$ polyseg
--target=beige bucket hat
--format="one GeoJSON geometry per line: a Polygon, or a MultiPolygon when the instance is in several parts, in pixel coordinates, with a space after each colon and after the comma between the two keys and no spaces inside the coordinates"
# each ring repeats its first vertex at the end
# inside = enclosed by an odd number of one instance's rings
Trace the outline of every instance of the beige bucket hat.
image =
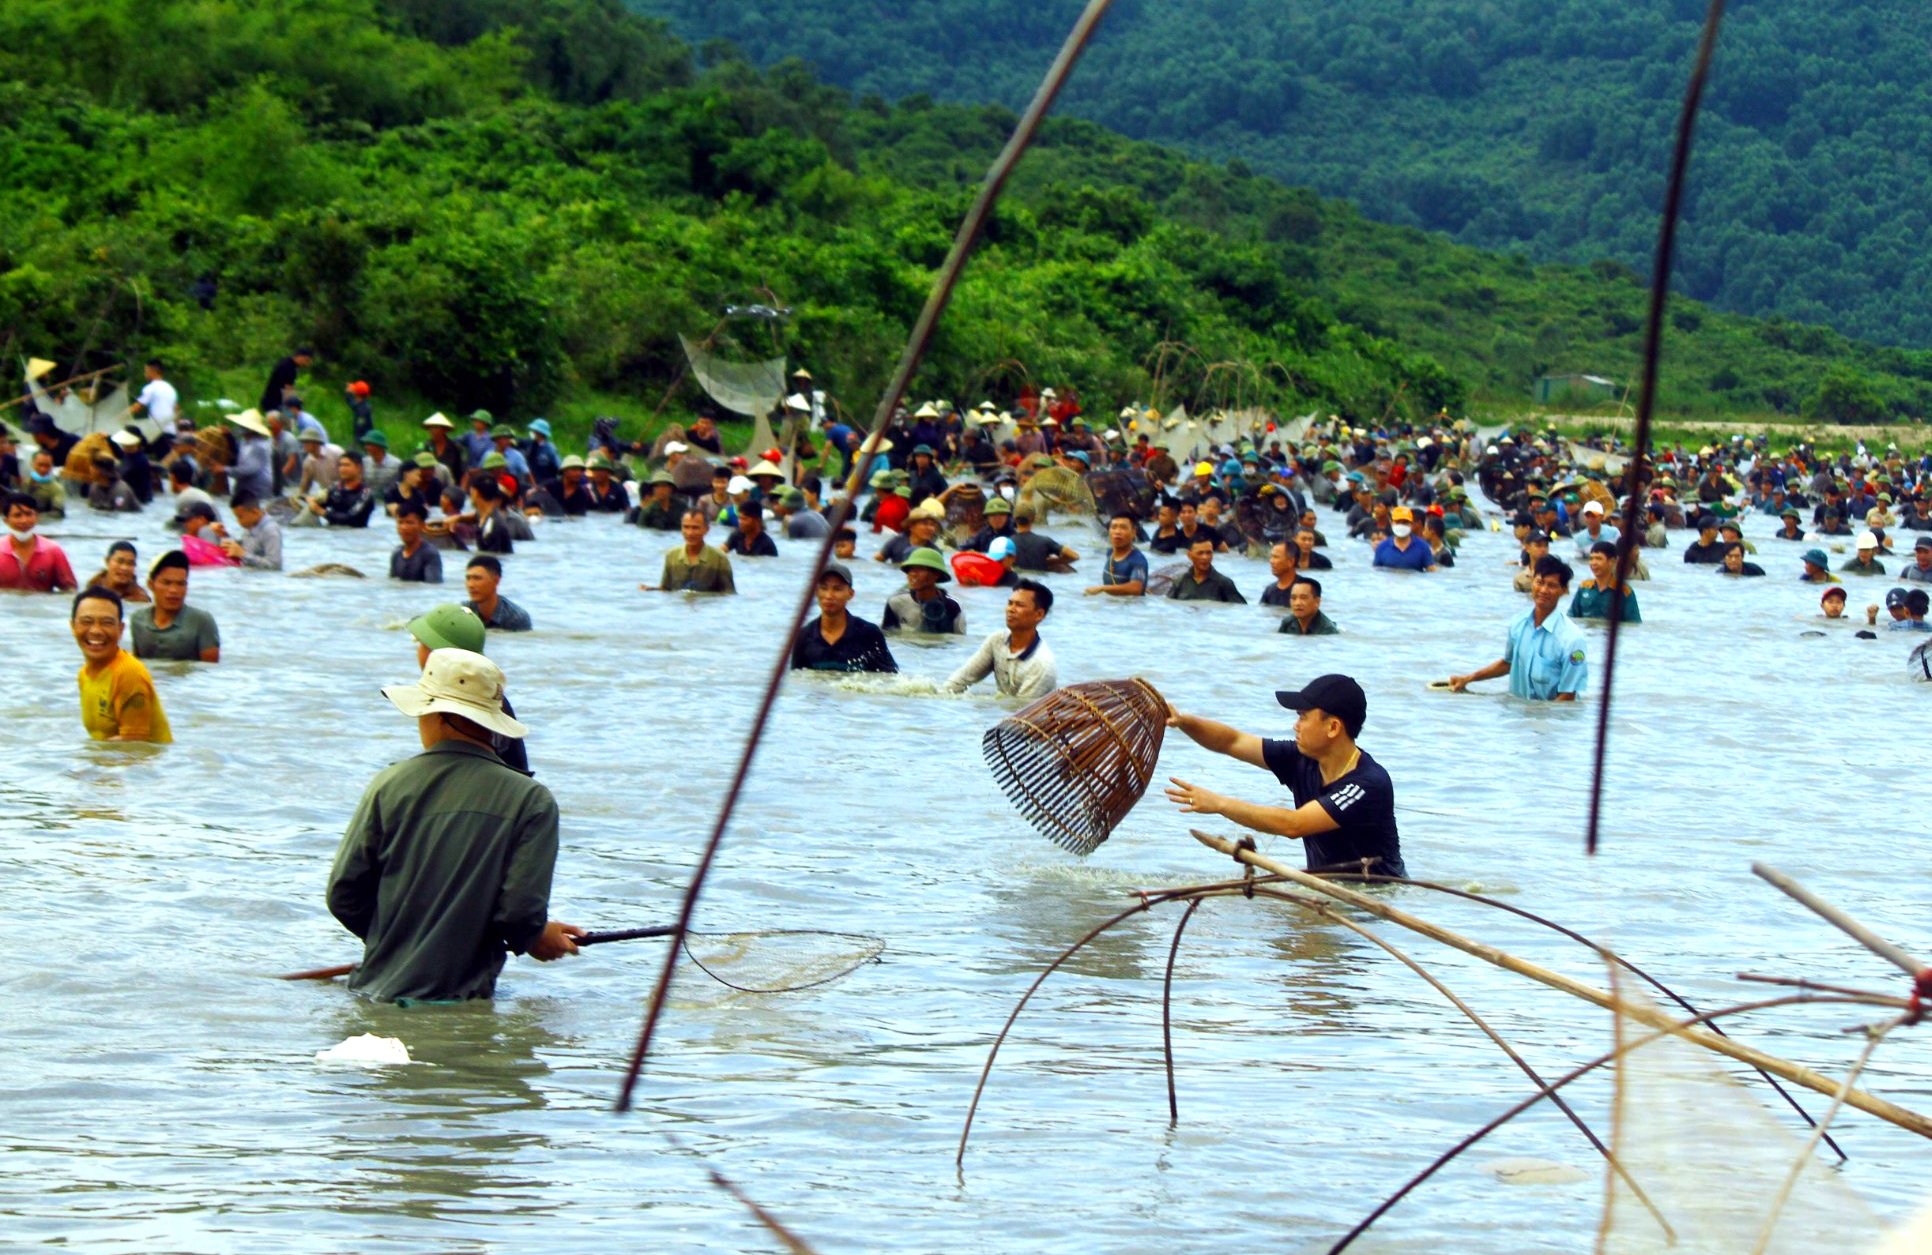
{"type": "Polygon", "coordinates": [[[380,691],[404,714],[413,718],[438,712],[460,716],[502,735],[517,739],[527,736],[528,727],[502,711],[504,675],[496,664],[481,654],[454,648],[432,650],[418,683],[385,687],[380,691]]]}

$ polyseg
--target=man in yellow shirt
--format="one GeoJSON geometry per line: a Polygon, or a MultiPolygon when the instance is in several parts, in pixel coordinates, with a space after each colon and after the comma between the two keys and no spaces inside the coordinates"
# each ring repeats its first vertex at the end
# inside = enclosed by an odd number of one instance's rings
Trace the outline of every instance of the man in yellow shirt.
{"type": "Polygon", "coordinates": [[[92,586],[76,595],[71,614],[71,628],[85,661],[78,675],[83,725],[94,740],[172,743],[171,732],[146,666],[119,646],[123,625],[123,605],[116,593],[92,586]]]}

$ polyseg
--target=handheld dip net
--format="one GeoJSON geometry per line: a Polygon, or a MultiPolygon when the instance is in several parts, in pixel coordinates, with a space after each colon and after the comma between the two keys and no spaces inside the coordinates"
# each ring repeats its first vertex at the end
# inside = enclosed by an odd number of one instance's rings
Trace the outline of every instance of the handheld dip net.
{"type": "Polygon", "coordinates": [[[1080,683],[1060,688],[996,724],[983,735],[982,750],[996,780],[1021,815],[1047,838],[1082,856],[1097,848],[1140,800],[1153,778],[1166,726],[1167,703],[1147,681],[1136,679],[1080,683]]]}
{"type": "MultiPolygon", "coordinates": [[[[733,932],[685,932],[681,946],[684,956],[714,981],[738,992],[769,994],[793,992],[825,985],[877,960],[886,947],[882,939],[867,935],[803,929],[771,929],[733,932]]],[[[579,949],[610,942],[669,937],[676,933],[675,925],[658,925],[628,929],[586,932],[575,939],[579,949]]],[[[281,975],[282,980],[329,980],[352,973],[358,965],[351,963],[281,975]]]]}

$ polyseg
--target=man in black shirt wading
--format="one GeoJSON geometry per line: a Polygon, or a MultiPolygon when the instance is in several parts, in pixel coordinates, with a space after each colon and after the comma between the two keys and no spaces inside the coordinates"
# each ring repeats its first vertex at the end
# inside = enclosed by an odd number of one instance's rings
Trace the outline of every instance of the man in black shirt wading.
{"type": "Polygon", "coordinates": [[[1295,809],[1255,804],[1216,794],[1173,776],[1166,795],[1185,813],[1219,814],[1247,828],[1303,840],[1308,870],[1339,867],[1356,870],[1362,859],[1378,860],[1368,870],[1377,874],[1406,877],[1393,810],[1393,788],[1388,772],[1354,744],[1366,717],[1366,695],[1352,678],[1334,674],[1317,677],[1299,691],[1280,691],[1275,696],[1284,707],[1298,712],[1293,741],[1265,739],[1201,717],[1169,709],[1169,723],[1206,748],[1271,771],[1293,794],[1295,809]]]}

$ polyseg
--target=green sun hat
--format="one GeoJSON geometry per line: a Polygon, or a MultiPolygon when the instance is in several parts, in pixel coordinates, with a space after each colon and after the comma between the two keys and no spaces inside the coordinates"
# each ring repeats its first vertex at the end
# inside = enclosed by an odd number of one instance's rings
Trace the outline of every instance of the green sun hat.
{"type": "Polygon", "coordinates": [[[589,457],[587,467],[593,470],[597,469],[612,470],[613,464],[607,455],[600,450],[589,457]]]}
{"type": "Polygon", "coordinates": [[[507,458],[502,454],[495,451],[485,456],[480,465],[485,470],[507,469],[507,458]]]}
{"type": "Polygon", "coordinates": [[[940,583],[950,582],[951,576],[941,554],[935,549],[928,547],[914,548],[899,565],[901,570],[916,568],[932,570],[938,574],[940,583]]]}
{"type": "Polygon", "coordinates": [[[1013,505],[1003,497],[995,496],[988,502],[983,511],[984,515],[1011,514],[1013,505]]]}
{"type": "Polygon", "coordinates": [[[379,430],[371,430],[362,437],[360,443],[366,447],[371,446],[378,447],[386,451],[389,447],[388,439],[385,433],[379,430]]]}
{"type": "Polygon", "coordinates": [[[653,486],[662,484],[675,487],[677,482],[674,476],[667,470],[659,469],[649,477],[648,485],[653,486]]]}
{"type": "Polygon", "coordinates": [[[447,603],[438,606],[410,621],[407,629],[416,640],[432,649],[454,648],[483,653],[486,632],[484,623],[476,613],[463,604],[447,603]]]}
{"type": "Polygon", "coordinates": [[[506,438],[515,439],[517,433],[508,423],[497,423],[491,429],[489,434],[492,439],[499,438],[506,438]]]}
{"type": "Polygon", "coordinates": [[[416,466],[426,469],[435,468],[439,464],[437,458],[426,450],[415,455],[414,462],[416,466]]]}
{"type": "Polygon", "coordinates": [[[490,424],[494,423],[494,417],[488,410],[479,408],[473,411],[467,416],[469,421],[490,424]]]}

